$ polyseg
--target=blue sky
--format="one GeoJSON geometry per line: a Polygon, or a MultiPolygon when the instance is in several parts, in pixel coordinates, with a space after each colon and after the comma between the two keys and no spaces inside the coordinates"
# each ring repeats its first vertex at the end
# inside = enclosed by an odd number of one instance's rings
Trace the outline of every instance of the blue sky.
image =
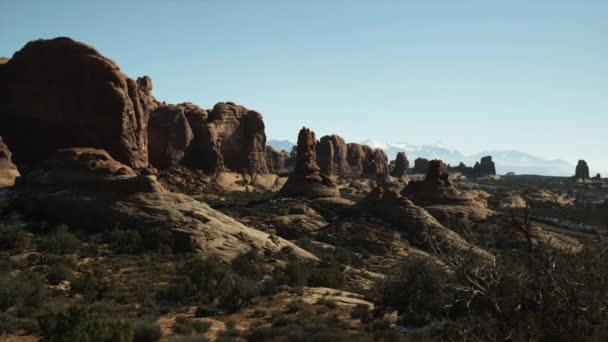
{"type": "Polygon", "coordinates": [[[190,101],[207,108],[220,101],[234,101],[264,113],[268,137],[295,140],[299,129],[306,124],[319,134],[337,133],[352,141],[371,139],[390,142],[431,143],[437,141],[468,154],[490,149],[517,149],[549,158],[560,158],[573,163],[583,157],[595,170],[608,170],[608,1],[542,1],[437,0],[433,1],[184,1],[22,1],[0,0],[0,56],[10,56],[31,39],[67,36],[89,43],[114,60],[132,77],[148,75],[154,80],[154,96],[171,103],[190,101]]]}

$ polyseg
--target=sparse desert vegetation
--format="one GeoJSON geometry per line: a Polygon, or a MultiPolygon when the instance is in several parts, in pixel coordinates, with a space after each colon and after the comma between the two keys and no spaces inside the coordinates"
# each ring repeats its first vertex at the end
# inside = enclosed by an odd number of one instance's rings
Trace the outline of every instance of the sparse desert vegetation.
{"type": "Polygon", "coordinates": [[[417,2],[310,3],[257,3],[196,2],[175,4],[160,14],[160,4],[69,4],[56,0],[52,5],[0,4],[0,55],[28,34],[52,34],[78,23],[78,29],[65,32],[90,39],[125,64],[124,69],[93,46],[64,36],[32,40],[0,60],[0,341],[81,342],[220,342],[515,341],[608,341],[608,180],[597,173],[606,144],[594,137],[606,119],[588,118],[582,113],[605,113],[604,83],[591,77],[607,70],[593,39],[607,37],[604,11],[594,11],[586,36],[556,29],[586,27],[577,15],[600,4],[563,11],[562,4],[517,6],[519,16],[535,14],[533,22],[516,20],[517,26],[506,26],[510,4],[492,5],[491,16],[483,12],[484,4],[444,4],[418,12],[417,2]],[[448,139],[483,152],[467,155],[444,146],[348,140],[330,131],[355,140],[371,132],[384,139],[448,139]],[[166,99],[212,100],[216,96],[237,96],[272,114],[265,117],[259,112],[235,102],[167,103],[166,99]],[[534,150],[569,160],[547,159],[499,146],[512,148],[537,144],[534,150]],[[131,77],[125,71],[149,71],[161,85],[154,89],[151,76],[131,77]],[[544,25],[560,32],[553,38],[535,32],[544,25]],[[298,140],[269,142],[266,131],[298,140]],[[523,53],[508,46],[525,39],[523,53]],[[593,51],[578,59],[574,49],[593,51]],[[523,170],[539,171],[542,175],[514,174],[523,170]],[[467,29],[476,40],[462,43],[467,29]],[[39,22],[54,22],[51,29],[38,26],[39,22]],[[560,103],[546,109],[550,97],[560,103]],[[565,150],[558,140],[569,140],[565,150]]]}

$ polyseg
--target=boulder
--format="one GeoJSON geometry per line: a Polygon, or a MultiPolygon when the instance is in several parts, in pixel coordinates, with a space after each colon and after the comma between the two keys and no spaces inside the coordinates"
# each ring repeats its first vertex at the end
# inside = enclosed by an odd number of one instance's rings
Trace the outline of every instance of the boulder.
{"type": "Polygon", "coordinates": [[[295,171],[290,176],[280,192],[284,196],[328,197],[339,196],[338,188],[334,184],[327,175],[321,173],[318,165],[316,161],[317,155],[315,133],[304,127],[300,131],[298,137],[296,160],[295,171]]]}
{"type": "Polygon", "coordinates": [[[147,126],[149,113],[158,104],[151,94],[152,84],[149,78],[145,77],[135,80],[128,78],[119,68],[115,62],[105,57],[91,46],[64,37],[47,40],[36,40],[29,43],[4,64],[0,64],[0,93],[3,97],[0,103],[0,133],[12,150],[16,161],[29,163],[45,159],[58,149],[71,147],[86,146],[104,149],[118,160],[132,167],[144,167],[148,165],[147,144],[147,126]]]}
{"type": "Polygon", "coordinates": [[[575,178],[581,180],[585,180],[590,178],[589,172],[589,168],[585,160],[579,160],[575,170],[575,178]]]}
{"type": "Polygon", "coordinates": [[[193,138],[193,134],[182,107],[171,105],[164,105],[159,107],[150,114],[150,119],[148,123],[148,151],[150,162],[156,168],[163,169],[176,165],[181,162],[193,138]]]}
{"type": "Polygon", "coordinates": [[[426,174],[428,170],[429,166],[429,161],[428,159],[420,158],[416,158],[414,162],[414,166],[412,172],[412,173],[417,174],[426,174]]]}
{"type": "Polygon", "coordinates": [[[12,161],[12,154],[7,145],[6,146],[0,136],[0,188],[5,187],[9,187],[14,186],[16,178],[20,176],[18,169],[12,161]]]}
{"type": "Polygon", "coordinates": [[[409,162],[404,152],[398,152],[396,156],[396,158],[394,162],[394,167],[391,174],[394,177],[402,177],[406,175],[409,167],[409,162]]]}

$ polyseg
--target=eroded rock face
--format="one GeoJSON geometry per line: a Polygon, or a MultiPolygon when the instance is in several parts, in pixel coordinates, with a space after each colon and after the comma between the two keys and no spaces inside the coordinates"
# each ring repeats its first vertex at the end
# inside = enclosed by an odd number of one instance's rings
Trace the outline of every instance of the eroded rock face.
{"type": "Polygon", "coordinates": [[[347,161],[347,154],[348,150],[346,142],[340,136],[334,135],[324,136],[320,139],[318,149],[318,163],[322,173],[329,175],[344,176],[352,173],[351,172],[350,167],[347,161]]]}
{"type": "Polygon", "coordinates": [[[290,171],[291,161],[290,162],[291,156],[288,152],[284,151],[276,151],[272,146],[266,146],[266,160],[268,167],[269,172],[278,174],[282,174],[286,173],[290,171]]]}
{"type": "Polygon", "coordinates": [[[0,136],[0,188],[14,186],[16,178],[20,175],[18,169],[12,161],[12,154],[7,145],[6,146],[0,136]]]}
{"type": "Polygon", "coordinates": [[[270,172],[266,159],[266,150],[265,145],[266,139],[264,122],[260,113],[230,102],[216,104],[212,110],[205,113],[201,110],[193,110],[186,114],[194,135],[194,145],[188,157],[189,163],[195,167],[200,168],[208,172],[227,171],[257,173],[266,173],[270,172]]]}
{"type": "Polygon", "coordinates": [[[159,106],[150,116],[148,124],[148,151],[150,162],[153,166],[162,169],[170,167],[181,162],[193,138],[193,134],[187,119],[184,113],[184,109],[179,106],[169,105],[159,106]]]}
{"type": "Polygon", "coordinates": [[[157,104],[151,94],[152,84],[149,78],[143,77],[136,81],[123,74],[116,63],[100,54],[95,48],[68,38],[56,38],[49,40],[38,40],[30,42],[6,63],[0,65],[0,93],[2,97],[0,104],[0,133],[11,147],[16,161],[31,162],[43,160],[60,148],[87,146],[105,149],[118,160],[132,167],[144,167],[148,165],[147,144],[147,132],[148,114],[157,104]]]}
{"type": "Polygon", "coordinates": [[[588,179],[590,178],[589,173],[589,168],[585,160],[579,160],[575,170],[575,178],[583,180],[588,179]]]}
{"type": "Polygon", "coordinates": [[[476,176],[492,175],[496,175],[496,168],[491,156],[486,156],[481,158],[480,162],[477,162],[473,168],[473,174],[478,175],[476,176]]]}
{"type": "Polygon", "coordinates": [[[416,174],[426,174],[429,168],[429,161],[428,159],[420,158],[416,158],[414,162],[414,166],[412,172],[416,174]]]}
{"type": "Polygon", "coordinates": [[[319,142],[317,153],[317,160],[322,173],[332,176],[355,178],[365,176],[384,176],[388,174],[388,159],[385,153],[380,149],[372,149],[370,146],[353,143],[347,143],[339,136],[333,134],[328,136],[323,136],[319,142]]]}
{"type": "Polygon", "coordinates": [[[394,167],[391,174],[394,177],[402,177],[406,175],[409,167],[409,162],[404,152],[401,152],[397,153],[396,158],[394,162],[394,167]]]}
{"type": "Polygon", "coordinates": [[[303,127],[299,133],[298,138],[296,159],[295,172],[289,176],[287,181],[281,190],[281,194],[287,196],[327,197],[338,196],[339,192],[336,186],[326,175],[321,173],[317,163],[316,138],[314,133],[307,128],[303,127]]]}
{"type": "Polygon", "coordinates": [[[261,114],[255,111],[249,110],[244,107],[229,102],[227,103],[218,103],[209,114],[208,123],[210,138],[210,142],[217,144],[213,147],[222,154],[224,167],[237,172],[248,172],[267,173],[268,169],[265,158],[265,150],[266,136],[264,131],[265,127],[261,114]]]}

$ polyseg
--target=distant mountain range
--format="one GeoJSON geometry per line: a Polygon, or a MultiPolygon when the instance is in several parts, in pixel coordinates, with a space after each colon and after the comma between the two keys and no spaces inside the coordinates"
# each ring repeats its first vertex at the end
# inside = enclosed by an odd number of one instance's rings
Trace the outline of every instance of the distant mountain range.
{"type": "MultiPolygon", "coordinates": [[[[484,151],[468,156],[459,151],[450,149],[440,144],[418,145],[412,145],[405,143],[386,143],[370,140],[366,140],[360,143],[376,148],[380,148],[385,151],[390,160],[394,159],[398,152],[405,152],[412,166],[414,160],[419,157],[429,159],[439,159],[454,166],[458,165],[460,162],[464,162],[467,166],[473,166],[481,157],[491,155],[496,165],[497,173],[502,174],[509,172],[513,172],[517,174],[531,174],[553,176],[572,176],[574,172],[575,166],[565,161],[559,159],[549,160],[523,152],[515,150],[490,150],[484,151]]],[[[290,151],[296,145],[292,142],[287,140],[276,140],[268,139],[267,144],[278,150],[290,151]]]]}

